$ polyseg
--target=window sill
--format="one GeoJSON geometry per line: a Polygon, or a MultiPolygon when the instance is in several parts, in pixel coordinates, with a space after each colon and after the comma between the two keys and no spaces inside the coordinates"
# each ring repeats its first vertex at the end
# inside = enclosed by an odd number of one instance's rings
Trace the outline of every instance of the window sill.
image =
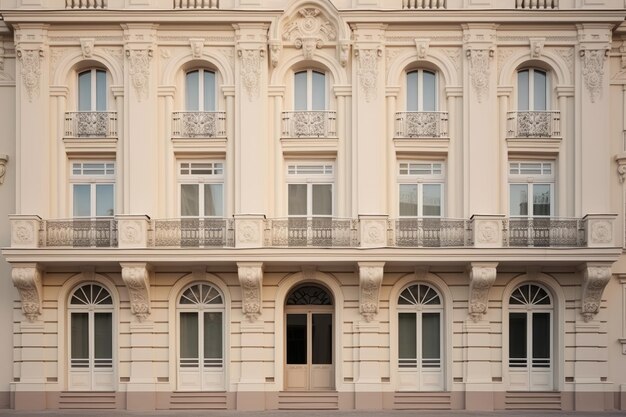
{"type": "Polygon", "coordinates": [[[544,153],[548,152],[559,153],[562,141],[562,137],[542,138],[533,138],[529,137],[527,138],[506,138],[507,145],[509,150],[512,151],[528,153],[544,153]]]}
{"type": "Polygon", "coordinates": [[[227,137],[217,137],[213,138],[171,138],[174,152],[192,152],[207,153],[205,152],[214,153],[226,153],[227,143],[227,137]]]}
{"type": "Polygon", "coordinates": [[[395,148],[397,153],[447,153],[448,151],[450,139],[448,137],[442,138],[399,138],[397,137],[393,139],[395,148]]]}
{"type": "Polygon", "coordinates": [[[338,143],[339,139],[337,137],[303,138],[284,137],[280,139],[282,147],[284,153],[302,153],[311,152],[332,154],[336,154],[338,149],[338,143]]]}
{"type": "Polygon", "coordinates": [[[88,137],[78,138],[67,138],[63,138],[63,140],[67,153],[76,152],[99,152],[106,151],[116,153],[118,138],[92,138],[88,137]]]}

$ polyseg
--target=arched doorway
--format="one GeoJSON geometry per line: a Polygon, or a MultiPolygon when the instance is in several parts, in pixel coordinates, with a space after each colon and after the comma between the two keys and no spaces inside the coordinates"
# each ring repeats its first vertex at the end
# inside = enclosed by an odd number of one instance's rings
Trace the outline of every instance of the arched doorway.
{"type": "Polygon", "coordinates": [[[286,300],[285,311],[285,332],[286,336],[285,345],[286,354],[285,375],[285,390],[317,391],[334,389],[334,342],[333,337],[334,307],[332,298],[327,290],[321,286],[314,284],[304,284],[293,289],[289,294],[286,300]]]}
{"type": "Polygon", "coordinates": [[[115,381],[113,363],[113,317],[114,309],[113,300],[109,291],[102,285],[95,283],[87,283],[76,288],[70,296],[68,310],[70,332],[69,367],[68,389],[79,391],[111,391],[115,389],[115,381]]]}
{"type": "Polygon", "coordinates": [[[508,318],[509,345],[508,349],[509,385],[509,390],[526,391],[548,391],[554,388],[553,357],[553,317],[554,307],[549,291],[537,284],[531,283],[526,283],[519,286],[512,292],[508,302],[509,313],[508,318]]]}

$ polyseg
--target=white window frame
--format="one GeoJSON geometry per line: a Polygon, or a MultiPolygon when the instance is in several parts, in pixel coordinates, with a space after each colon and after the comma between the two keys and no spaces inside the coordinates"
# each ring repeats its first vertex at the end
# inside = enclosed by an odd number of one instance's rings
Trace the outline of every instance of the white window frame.
{"type": "Polygon", "coordinates": [[[406,71],[405,80],[405,84],[407,92],[405,96],[406,102],[406,110],[409,111],[408,108],[409,101],[408,92],[408,78],[411,73],[417,72],[417,79],[418,83],[417,87],[418,95],[417,99],[418,107],[415,111],[420,112],[424,112],[424,79],[423,75],[425,71],[426,72],[434,74],[435,78],[435,87],[434,85],[435,93],[435,111],[439,111],[439,75],[437,71],[421,68],[406,71]]]}
{"type": "Polygon", "coordinates": [[[303,184],[307,185],[307,215],[287,215],[291,218],[317,218],[321,217],[334,218],[336,210],[335,207],[336,203],[335,186],[335,163],[328,161],[289,161],[286,165],[286,213],[289,213],[289,184],[303,184]],[[331,206],[331,215],[313,215],[313,185],[318,184],[330,184],[332,197],[331,206]],[[298,173],[298,168],[314,167],[319,166],[323,167],[323,172],[319,173],[298,173]],[[295,172],[290,173],[293,167],[295,168],[295,172]]]}
{"type": "Polygon", "coordinates": [[[519,96],[521,91],[521,87],[519,84],[519,73],[524,71],[528,71],[529,76],[528,93],[528,109],[518,109],[518,111],[550,111],[551,107],[550,86],[550,72],[539,68],[523,68],[518,70],[516,74],[516,79],[518,99],[519,104],[519,96]],[[546,109],[542,110],[535,110],[534,95],[534,72],[536,71],[543,72],[546,77],[546,88],[545,92],[546,98],[546,109]]]}
{"type": "Polygon", "coordinates": [[[76,107],[79,108],[80,96],[80,75],[85,73],[90,72],[90,86],[91,90],[90,93],[91,99],[90,110],[81,110],[87,112],[93,112],[100,111],[97,108],[97,72],[101,71],[105,73],[105,110],[101,110],[105,112],[107,111],[109,102],[108,97],[108,86],[109,82],[108,77],[108,72],[101,68],[92,68],[87,70],[79,71],[76,76],[77,88],[78,93],[76,107]]]}
{"type": "MultiPolygon", "coordinates": [[[[190,73],[198,71],[198,112],[218,112],[219,107],[218,94],[218,72],[208,68],[196,68],[185,72],[185,94],[187,94],[187,77],[190,73]],[[214,74],[215,83],[214,88],[214,94],[215,110],[208,110],[204,109],[204,71],[210,72],[214,74]]],[[[187,107],[187,97],[185,97],[185,107],[187,107]]],[[[188,109],[184,109],[187,111],[192,111],[188,109]]]]}
{"type": "Polygon", "coordinates": [[[178,183],[177,187],[178,199],[178,213],[180,218],[225,218],[226,203],[225,198],[226,194],[225,167],[225,160],[179,160],[177,163],[177,173],[178,183]],[[204,184],[222,184],[222,216],[207,216],[204,212],[204,184]],[[197,185],[199,189],[199,201],[198,216],[183,216],[181,204],[182,192],[182,185],[197,185]],[[193,164],[211,164],[211,170],[220,169],[215,165],[221,164],[222,174],[192,174],[193,164]],[[182,173],[184,164],[189,164],[189,174],[182,173]]]}
{"type": "Polygon", "coordinates": [[[556,165],[555,161],[549,160],[508,160],[508,167],[509,176],[508,187],[508,212],[510,217],[521,218],[531,218],[536,217],[549,218],[555,216],[555,192],[556,174],[555,176],[556,165]],[[528,215],[511,215],[511,185],[527,185],[528,207],[528,215]],[[536,215],[533,213],[534,207],[534,200],[533,202],[534,193],[533,189],[535,185],[550,185],[550,215],[536,215]],[[521,174],[521,166],[524,164],[542,164],[542,172],[545,166],[550,166],[550,173],[534,174],[521,174]],[[511,171],[513,164],[519,164],[518,173],[512,174],[511,171]]]}
{"type": "Polygon", "coordinates": [[[110,218],[114,216],[116,212],[116,160],[71,160],[70,163],[70,209],[72,213],[71,218],[110,218]],[[114,212],[112,216],[96,216],[96,185],[100,184],[113,185],[113,208],[114,212]],[[74,193],[75,185],[80,185],[88,184],[91,186],[90,191],[90,216],[75,216],[73,211],[74,205],[74,193]],[[75,164],[81,164],[81,170],[84,170],[84,164],[105,164],[104,168],[105,173],[101,175],[95,174],[88,175],[81,172],[80,174],[74,174],[75,164]],[[112,165],[113,174],[106,173],[108,164],[112,165]]]}
{"type": "Polygon", "coordinates": [[[396,208],[398,218],[445,218],[445,193],[446,171],[446,165],[444,161],[403,160],[398,162],[397,167],[397,203],[396,208]],[[423,216],[423,184],[436,184],[441,186],[441,214],[438,216],[423,216]],[[401,185],[408,185],[417,185],[418,211],[416,216],[400,216],[400,194],[401,185]],[[431,169],[431,174],[419,174],[401,173],[404,165],[410,170],[410,165],[430,165],[431,169]],[[434,172],[437,165],[440,165],[441,173],[434,172]]]}
{"type": "Polygon", "coordinates": [[[293,76],[293,105],[294,111],[328,111],[330,102],[329,95],[329,80],[328,73],[319,69],[309,68],[310,69],[294,71],[293,76]],[[316,72],[320,74],[324,75],[325,87],[325,98],[324,109],[320,110],[313,110],[313,72],[316,72]],[[306,92],[307,103],[306,110],[295,110],[296,104],[296,74],[303,73],[301,72],[306,72],[307,76],[307,94],[306,92]]]}

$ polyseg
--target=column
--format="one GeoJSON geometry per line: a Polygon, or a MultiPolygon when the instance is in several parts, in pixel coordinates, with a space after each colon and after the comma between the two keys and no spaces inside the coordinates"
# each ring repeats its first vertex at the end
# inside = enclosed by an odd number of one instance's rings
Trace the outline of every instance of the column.
{"type": "Polygon", "coordinates": [[[337,209],[338,217],[351,217],[351,213],[350,209],[351,205],[351,197],[349,178],[349,171],[351,164],[351,151],[350,147],[351,139],[347,127],[349,124],[349,109],[347,108],[346,99],[352,92],[351,86],[345,86],[335,85],[333,89],[337,102],[336,130],[338,138],[337,159],[337,194],[338,198],[337,209]]]}
{"type": "Polygon", "coordinates": [[[460,139],[459,131],[458,127],[462,125],[461,117],[459,117],[458,106],[463,96],[463,88],[459,86],[447,86],[445,89],[447,100],[448,122],[448,133],[449,139],[447,165],[447,191],[446,195],[447,199],[447,203],[445,209],[446,217],[457,218],[464,218],[468,217],[463,213],[463,204],[464,194],[462,177],[463,169],[458,169],[462,162],[463,148],[463,143],[460,139]]]}
{"type": "Polygon", "coordinates": [[[575,181],[572,169],[574,166],[574,149],[570,128],[570,124],[568,116],[569,112],[569,106],[568,104],[574,95],[574,88],[571,86],[556,86],[558,102],[558,108],[560,112],[561,144],[558,161],[557,160],[558,172],[557,195],[558,201],[557,206],[558,210],[557,217],[575,217],[575,206],[574,199],[575,181]]]}
{"type": "Polygon", "coordinates": [[[159,106],[158,104],[159,112],[162,116],[159,120],[160,124],[159,147],[159,159],[161,162],[162,169],[159,169],[159,174],[158,182],[165,191],[158,196],[158,210],[153,214],[167,218],[173,218],[177,216],[177,202],[176,181],[173,180],[177,178],[176,157],[174,153],[172,141],[172,116],[174,108],[174,96],[176,92],[176,86],[159,86],[158,90],[159,106]]]}
{"type": "Polygon", "coordinates": [[[397,159],[395,143],[395,116],[397,108],[397,99],[401,89],[399,86],[387,86],[385,91],[387,102],[386,104],[387,108],[386,116],[387,124],[385,139],[387,154],[387,172],[388,178],[392,181],[387,190],[387,203],[386,212],[393,218],[397,216],[397,205],[398,207],[397,194],[398,186],[396,181],[397,175],[397,159]]]}
{"type": "Polygon", "coordinates": [[[128,142],[126,139],[124,127],[124,85],[119,86],[112,86],[111,88],[115,101],[115,110],[117,114],[117,124],[116,128],[117,134],[116,165],[117,180],[115,190],[116,205],[115,209],[117,213],[129,213],[129,202],[130,198],[127,175],[126,174],[127,170],[125,164],[126,159],[128,142]]]}
{"type": "Polygon", "coordinates": [[[274,167],[274,171],[273,202],[274,200],[273,208],[268,211],[268,216],[277,218],[286,216],[285,207],[286,207],[284,195],[285,181],[285,168],[283,162],[283,153],[281,141],[282,135],[282,116],[285,88],[284,86],[270,86],[269,96],[273,98],[273,133],[272,137],[273,161],[269,165],[274,167]]]}
{"type": "Polygon", "coordinates": [[[234,182],[235,176],[235,86],[223,86],[222,90],[226,100],[226,135],[227,139],[226,148],[226,177],[228,181],[225,191],[226,210],[225,211],[226,217],[231,217],[235,212],[235,186],[234,182]]]}
{"type": "Polygon", "coordinates": [[[498,134],[499,140],[499,157],[500,161],[498,174],[500,179],[498,189],[500,194],[499,205],[499,213],[508,214],[508,203],[507,199],[508,193],[508,161],[509,157],[508,152],[507,135],[508,111],[510,97],[513,91],[513,87],[509,86],[498,86],[498,102],[499,110],[498,114],[499,120],[499,130],[498,134]]]}

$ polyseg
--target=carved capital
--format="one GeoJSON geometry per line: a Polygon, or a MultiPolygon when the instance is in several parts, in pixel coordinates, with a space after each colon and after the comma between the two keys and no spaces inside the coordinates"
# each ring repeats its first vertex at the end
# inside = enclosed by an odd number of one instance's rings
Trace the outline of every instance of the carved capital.
{"type": "Polygon", "coordinates": [[[22,266],[14,266],[12,270],[12,278],[13,284],[19,292],[22,305],[22,311],[29,322],[33,322],[38,319],[42,312],[42,272],[36,264],[31,264],[22,266]]]}
{"type": "Polygon", "coordinates": [[[364,94],[366,103],[377,97],[378,79],[379,69],[378,71],[379,61],[383,54],[383,50],[381,47],[375,48],[369,48],[355,47],[355,55],[357,62],[357,73],[359,80],[360,87],[364,94]]]}
{"type": "Polygon", "coordinates": [[[604,48],[598,49],[593,49],[584,47],[580,51],[583,78],[585,86],[589,94],[591,103],[595,103],[602,96],[605,62],[607,59],[610,49],[608,45],[604,48]]]}
{"type": "Polygon", "coordinates": [[[7,164],[9,159],[8,155],[4,154],[0,154],[0,185],[2,185],[3,184],[7,169],[7,164]]]}
{"type": "Polygon", "coordinates": [[[261,73],[262,63],[265,56],[265,50],[260,47],[251,49],[245,48],[239,49],[237,53],[241,61],[241,80],[248,95],[249,101],[254,101],[258,99],[260,94],[261,73]]]}
{"type": "Polygon", "coordinates": [[[486,48],[484,49],[470,49],[466,50],[466,55],[469,61],[469,67],[471,82],[476,93],[478,102],[481,103],[489,93],[489,89],[491,69],[491,61],[494,55],[494,48],[486,48]]]}
{"type": "Polygon", "coordinates": [[[359,303],[360,313],[367,322],[371,322],[377,314],[379,309],[379,293],[383,278],[384,272],[384,263],[379,263],[361,262],[359,265],[359,303]]]}
{"type": "Polygon", "coordinates": [[[482,319],[488,308],[488,295],[491,287],[495,281],[497,274],[497,263],[472,263],[469,269],[469,278],[470,282],[469,289],[469,315],[474,322],[478,322],[482,319]]]}
{"type": "Polygon", "coordinates": [[[198,59],[202,57],[204,45],[205,40],[202,38],[191,38],[190,40],[190,44],[192,55],[195,59],[198,59]]]}
{"type": "Polygon", "coordinates": [[[129,65],[129,74],[139,102],[147,98],[149,94],[150,72],[150,62],[153,56],[153,50],[149,48],[147,49],[127,49],[126,54],[129,65]]]}
{"type": "Polygon", "coordinates": [[[82,55],[83,53],[83,58],[87,59],[92,58],[94,50],[95,39],[93,38],[81,38],[80,40],[82,55]]]}
{"type": "Polygon", "coordinates": [[[148,265],[144,263],[122,263],[122,278],[129,292],[130,299],[131,311],[137,318],[140,322],[145,320],[149,316],[151,311],[150,302],[150,269],[148,265]]]}
{"type": "Polygon", "coordinates": [[[611,266],[606,264],[587,264],[582,270],[583,274],[582,293],[582,315],[585,322],[589,322],[599,311],[603,292],[611,277],[611,266]]]}
{"type": "Polygon", "coordinates": [[[242,314],[252,323],[262,314],[262,288],[263,274],[262,263],[253,263],[243,262],[238,264],[238,276],[242,291],[242,314]]]}
{"type": "Polygon", "coordinates": [[[16,51],[17,58],[20,63],[21,68],[20,72],[24,88],[28,97],[29,102],[32,102],[33,98],[38,98],[40,93],[41,63],[44,56],[43,48],[31,49],[18,48],[16,51]]]}

